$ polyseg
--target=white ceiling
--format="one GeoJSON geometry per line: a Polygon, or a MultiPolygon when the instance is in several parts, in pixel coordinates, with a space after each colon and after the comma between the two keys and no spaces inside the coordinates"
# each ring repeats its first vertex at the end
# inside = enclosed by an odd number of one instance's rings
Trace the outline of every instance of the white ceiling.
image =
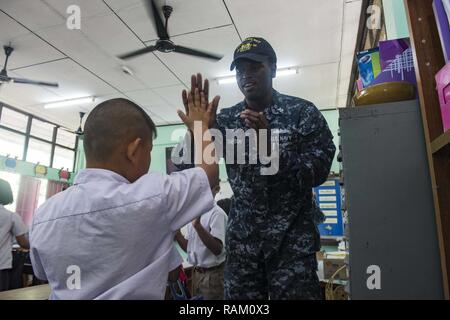
{"type": "MultiPolygon", "coordinates": [[[[321,109],[345,107],[361,7],[362,0],[158,0],[158,4],[173,5],[174,11],[169,21],[169,32],[174,43],[226,55],[220,62],[214,62],[177,54],[150,53],[125,62],[118,59],[117,55],[153,44],[157,37],[142,0],[0,0],[0,46],[11,42],[15,50],[9,62],[10,75],[48,81],[57,81],[61,85],[58,89],[45,87],[14,84],[3,85],[0,89],[0,101],[30,112],[55,123],[74,129],[78,127],[78,111],[90,111],[93,106],[46,110],[42,105],[49,102],[96,95],[101,100],[117,97],[129,98],[144,107],[158,125],[180,123],[175,110],[181,107],[181,91],[189,85],[191,73],[201,72],[212,80],[230,74],[229,67],[234,49],[243,38],[250,36],[262,36],[270,42],[277,52],[279,68],[297,66],[301,68],[299,74],[275,80],[275,88],[281,92],[311,100],[321,109]],[[71,5],[78,5],[81,9],[81,30],[69,30],[66,25],[67,9],[71,5]],[[121,69],[122,64],[134,71],[134,76],[125,75],[121,69]]],[[[216,81],[211,81],[212,95],[221,95],[221,108],[233,105],[243,98],[236,84],[218,85],[216,81]]],[[[4,56],[0,53],[0,63],[4,56]]]]}

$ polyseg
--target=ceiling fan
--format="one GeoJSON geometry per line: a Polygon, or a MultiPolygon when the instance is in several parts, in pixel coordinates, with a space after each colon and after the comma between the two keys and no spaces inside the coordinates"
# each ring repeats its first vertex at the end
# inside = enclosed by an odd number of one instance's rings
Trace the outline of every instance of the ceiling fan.
{"type": "Polygon", "coordinates": [[[168,33],[168,20],[173,10],[172,6],[165,5],[162,7],[165,20],[165,25],[157,8],[154,0],[145,0],[148,13],[154,18],[152,20],[159,38],[154,45],[119,56],[120,59],[128,59],[137,56],[155,51],[166,53],[174,52],[214,60],[219,60],[223,58],[223,55],[219,55],[177,45],[172,42],[168,33]]]}
{"type": "Polygon", "coordinates": [[[0,72],[0,85],[4,83],[16,83],[27,84],[38,85],[54,87],[59,87],[58,83],[52,83],[48,82],[25,79],[21,78],[9,77],[6,70],[9,58],[14,50],[9,44],[8,46],[4,46],[4,50],[6,57],[5,63],[3,68],[0,72]]]}
{"type": "Polygon", "coordinates": [[[77,136],[82,136],[84,135],[84,131],[82,127],[83,119],[86,114],[86,112],[79,112],[79,116],[80,120],[78,129],[76,131],[69,129],[65,127],[59,127],[58,130],[63,130],[70,133],[74,134],[77,136]]]}
{"type": "Polygon", "coordinates": [[[82,129],[82,125],[83,119],[86,114],[85,112],[79,112],[80,123],[79,124],[79,128],[75,131],[69,129],[64,127],[59,127],[58,131],[59,130],[63,130],[70,133],[74,134],[78,136],[80,136],[84,135],[84,130],[82,129]]]}
{"type": "Polygon", "coordinates": [[[80,123],[79,127],[74,133],[79,136],[83,135],[84,133],[83,129],[82,128],[82,122],[84,117],[86,113],[84,112],[79,112],[80,119],[80,123]]]}

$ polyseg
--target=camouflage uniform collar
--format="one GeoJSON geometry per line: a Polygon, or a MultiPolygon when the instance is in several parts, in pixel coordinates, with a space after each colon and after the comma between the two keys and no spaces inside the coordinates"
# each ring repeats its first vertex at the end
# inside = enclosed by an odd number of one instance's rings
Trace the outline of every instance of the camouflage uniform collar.
{"type": "Polygon", "coordinates": [[[270,110],[270,113],[275,115],[280,114],[284,112],[284,106],[283,95],[278,92],[279,91],[273,90],[273,102],[272,106],[267,110],[270,110]]]}

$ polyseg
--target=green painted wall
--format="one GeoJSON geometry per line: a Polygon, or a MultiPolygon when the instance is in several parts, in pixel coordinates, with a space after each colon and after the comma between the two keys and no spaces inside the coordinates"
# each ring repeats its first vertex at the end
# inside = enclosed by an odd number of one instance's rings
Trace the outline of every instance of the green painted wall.
{"type": "Polygon", "coordinates": [[[333,141],[336,147],[336,152],[334,160],[331,169],[332,172],[339,173],[339,164],[337,161],[338,150],[339,142],[338,129],[339,131],[339,114],[338,110],[331,110],[327,111],[322,111],[322,115],[323,114],[334,137],[333,141]]]}
{"type": "MultiPolygon", "coordinates": [[[[151,156],[152,160],[150,169],[156,171],[164,173],[166,172],[166,163],[165,156],[166,148],[175,146],[183,140],[186,133],[186,127],[180,124],[180,125],[167,126],[157,127],[157,137],[153,143],[153,150],[151,156]]],[[[221,162],[220,167],[220,180],[225,181],[227,180],[226,170],[225,166],[223,162],[221,162]]]]}
{"type": "Polygon", "coordinates": [[[403,38],[409,37],[409,32],[407,20],[406,12],[403,0],[383,0],[383,4],[387,35],[388,40],[403,38]]]}
{"type": "Polygon", "coordinates": [[[167,147],[174,147],[178,143],[182,141],[186,132],[185,125],[175,125],[173,126],[165,126],[157,128],[157,137],[153,143],[153,150],[151,154],[151,165],[150,169],[156,171],[166,173],[166,168],[165,151],[167,147]]]}
{"type": "Polygon", "coordinates": [[[76,157],[75,168],[74,172],[77,172],[82,169],[86,168],[86,161],[84,151],[83,140],[83,136],[79,136],[77,152],[76,153],[76,157]]]}

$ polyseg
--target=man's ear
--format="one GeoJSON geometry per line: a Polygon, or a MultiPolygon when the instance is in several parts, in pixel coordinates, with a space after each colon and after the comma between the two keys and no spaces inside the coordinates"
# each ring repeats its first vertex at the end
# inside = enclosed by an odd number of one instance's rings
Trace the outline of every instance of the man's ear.
{"type": "Polygon", "coordinates": [[[272,78],[275,78],[276,76],[277,67],[275,63],[273,63],[269,66],[271,67],[272,78]]]}
{"type": "Polygon", "coordinates": [[[140,138],[136,138],[136,139],[128,144],[127,149],[127,157],[132,163],[137,162],[137,158],[136,157],[138,150],[140,144],[142,143],[142,139],[140,138]]]}

